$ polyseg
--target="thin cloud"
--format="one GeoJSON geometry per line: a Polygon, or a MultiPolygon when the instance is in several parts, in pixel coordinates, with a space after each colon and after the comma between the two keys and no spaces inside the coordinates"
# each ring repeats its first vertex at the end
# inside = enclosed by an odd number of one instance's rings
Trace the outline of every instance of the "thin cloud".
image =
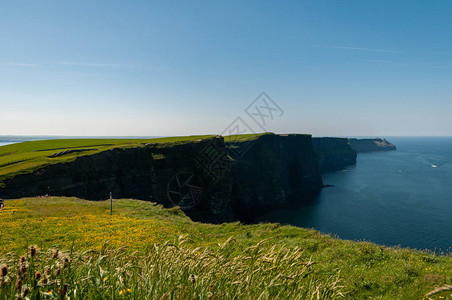
{"type": "Polygon", "coordinates": [[[57,65],[61,65],[76,66],[80,66],[97,67],[130,67],[126,65],[116,64],[110,64],[94,63],[76,62],[58,62],[56,63],[52,63],[50,64],[57,65]]]}
{"type": "Polygon", "coordinates": [[[389,53],[400,53],[403,51],[395,50],[384,49],[368,48],[358,47],[338,46],[309,46],[312,48],[316,48],[335,49],[345,50],[360,51],[374,52],[389,53]]]}
{"type": "Polygon", "coordinates": [[[393,63],[393,61],[391,60],[381,60],[365,59],[357,59],[357,61],[369,63],[387,64],[393,63]]]}
{"type": "Polygon", "coordinates": [[[80,62],[60,62],[38,63],[31,63],[11,62],[7,62],[5,63],[0,63],[0,65],[8,66],[25,67],[32,67],[65,66],[71,66],[92,67],[106,67],[111,68],[132,67],[128,65],[114,64],[90,63],[80,62]]]}
{"type": "Polygon", "coordinates": [[[2,63],[2,65],[9,66],[27,67],[41,67],[44,66],[40,64],[28,63],[2,63]]]}
{"type": "Polygon", "coordinates": [[[440,70],[442,69],[447,70],[452,69],[452,64],[450,63],[429,62],[409,61],[400,62],[387,60],[371,60],[359,59],[354,62],[355,63],[371,63],[383,65],[387,67],[409,68],[422,69],[436,69],[440,70]]]}

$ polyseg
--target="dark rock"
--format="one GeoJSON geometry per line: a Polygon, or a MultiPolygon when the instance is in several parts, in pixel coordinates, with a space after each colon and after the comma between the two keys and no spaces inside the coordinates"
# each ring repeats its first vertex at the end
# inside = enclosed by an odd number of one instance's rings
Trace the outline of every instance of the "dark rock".
{"type": "Polygon", "coordinates": [[[313,138],[312,142],[315,153],[319,156],[320,165],[322,172],[326,171],[330,171],[341,170],[348,165],[356,164],[357,153],[352,149],[347,138],[334,138],[326,137],[324,138],[313,138]]]}
{"type": "Polygon", "coordinates": [[[93,148],[94,149],[82,149],[66,150],[61,152],[55,153],[47,157],[50,158],[54,158],[62,156],[67,154],[74,153],[86,152],[87,151],[98,150],[93,148]]]}
{"type": "MultiPolygon", "coordinates": [[[[298,195],[322,188],[322,180],[318,163],[318,159],[312,148],[311,135],[292,134],[286,135],[267,134],[262,136],[240,157],[236,159],[233,169],[233,197],[236,204],[236,211],[241,212],[246,210],[268,206],[280,203],[286,203],[294,195],[298,195]]],[[[225,143],[230,148],[237,143],[225,143]]]]}

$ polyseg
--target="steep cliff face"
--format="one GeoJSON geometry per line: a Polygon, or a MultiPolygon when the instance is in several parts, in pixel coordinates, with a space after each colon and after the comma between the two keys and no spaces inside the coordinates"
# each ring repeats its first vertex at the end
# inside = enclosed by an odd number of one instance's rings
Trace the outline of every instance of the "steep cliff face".
{"type": "MultiPolygon", "coordinates": [[[[280,203],[285,203],[289,201],[291,196],[298,195],[314,190],[319,190],[322,186],[322,180],[318,163],[318,159],[312,148],[311,136],[295,134],[291,135],[281,135],[270,134],[259,137],[241,157],[236,159],[233,169],[233,195],[236,206],[236,210],[240,211],[263,207],[280,203]]],[[[225,143],[230,148],[238,145],[237,143],[225,143]]]]}
{"type": "Polygon", "coordinates": [[[352,148],[357,152],[363,152],[384,151],[389,151],[396,150],[396,146],[389,142],[385,139],[378,138],[376,139],[359,139],[353,138],[348,140],[352,148]]]}
{"type": "Polygon", "coordinates": [[[46,166],[32,173],[19,175],[5,181],[5,187],[0,189],[0,198],[15,198],[40,195],[73,196],[91,200],[107,199],[111,191],[114,198],[133,198],[161,203],[168,207],[178,205],[194,220],[210,222],[236,221],[242,210],[252,207],[261,207],[286,201],[291,194],[320,189],[322,185],[317,157],[312,149],[311,139],[309,135],[282,135],[267,134],[257,137],[241,157],[231,155],[231,146],[240,147],[245,142],[229,143],[227,148],[222,137],[209,138],[183,144],[150,144],[132,148],[117,148],[92,155],[78,157],[75,161],[46,166]]]}
{"type": "Polygon", "coordinates": [[[323,138],[313,138],[312,142],[315,153],[319,156],[319,161],[322,172],[327,171],[331,171],[340,170],[349,165],[356,164],[357,153],[352,149],[347,138],[332,138],[327,137],[323,138]]]}
{"type": "Polygon", "coordinates": [[[169,206],[179,205],[186,206],[186,211],[197,219],[204,218],[207,222],[232,220],[234,216],[232,208],[224,203],[230,199],[231,178],[227,175],[220,181],[213,182],[204,169],[200,168],[194,159],[207,145],[215,145],[225,153],[225,147],[222,137],[179,145],[151,145],[126,149],[115,149],[88,156],[79,157],[73,162],[51,165],[38,170],[30,174],[19,175],[5,182],[6,187],[0,190],[0,197],[7,198],[15,198],[48,194],[58,196],[74,196],[91,200],[100,200],[108,198],[111,191],[114,198],[130,198],[153,201],[169,206]],[[191,197],[194,192],[193,188],[197,188],[196,197],[191,197]],[[192,212],[191,208],[196,205],[197,209],[192,212]],[[214,210],[209,205],[215,202],[214,210]],[[192,176],[192,180],[186,182],[192,176]]]}

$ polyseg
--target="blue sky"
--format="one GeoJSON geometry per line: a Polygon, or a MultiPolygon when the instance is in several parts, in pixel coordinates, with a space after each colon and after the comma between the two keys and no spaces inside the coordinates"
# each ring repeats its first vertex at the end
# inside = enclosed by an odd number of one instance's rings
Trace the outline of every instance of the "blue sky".
{"type": "Polygon", "coordinates": [[[7,0],[0,3],[0,134],[47,135],[124,135],[153,136],[221,133],[236,117],[241,116],[255,131],[259,131],[243,110],[264,90],[283,110],[285,114],[267,123],[267,131],[310,133],[320,136],[452,135],[452,17],[452,1],[153,1],[25,1],[7,0]]]}

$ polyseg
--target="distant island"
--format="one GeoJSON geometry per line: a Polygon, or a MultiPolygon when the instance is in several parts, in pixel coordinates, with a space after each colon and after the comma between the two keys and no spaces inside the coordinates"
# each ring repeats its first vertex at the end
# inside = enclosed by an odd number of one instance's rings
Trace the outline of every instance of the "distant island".
{"type": "Polygon", "coordinates": [[[348,139],[348,141],[351,145],[352,149],[359,153],[360,152],[386,151],[389,151],[396,150],[396,146],[389,142],[385,139],[378,138],[374,139],[363,139],[351,138],[353,139],[348,139]]]}

